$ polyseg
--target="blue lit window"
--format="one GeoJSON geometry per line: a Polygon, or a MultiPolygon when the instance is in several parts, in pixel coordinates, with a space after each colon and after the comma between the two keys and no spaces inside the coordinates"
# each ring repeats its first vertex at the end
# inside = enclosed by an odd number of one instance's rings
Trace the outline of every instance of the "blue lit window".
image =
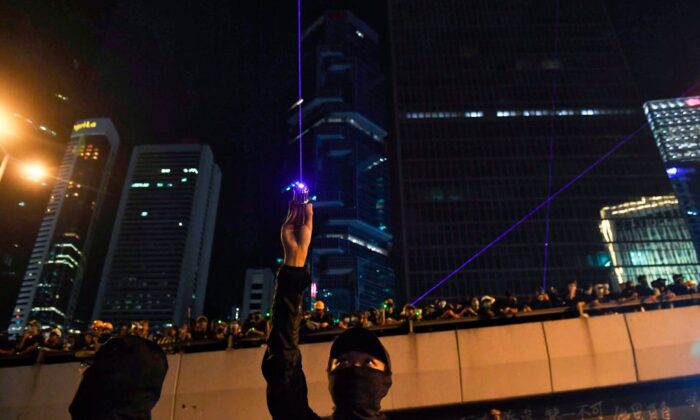
{"type": "Polygon", "coordinates": [[[161,174],[167,174],[171,172],[171,169],[167,168],[162,168],[160,171],[161,174]]]}
{"type": "Polygon", "coordinates": [[[187,177],[183,177],[182,179],[181,177],[181,182],[185,183],[189,180],[188,179],[187,177]]]}
{"type": "Polygon", "coordinates": [[[149,212],[147,211],[143,211],[139,214],[143,217],[147,217],[149,214],[149,212]]]}
{"type": "Polygon", "coordinates": [[[136,183],[132,183],[131,186],[133,188],[146,188],[150,187],[150,183],[146,182],[134,182],[136,183]]]}

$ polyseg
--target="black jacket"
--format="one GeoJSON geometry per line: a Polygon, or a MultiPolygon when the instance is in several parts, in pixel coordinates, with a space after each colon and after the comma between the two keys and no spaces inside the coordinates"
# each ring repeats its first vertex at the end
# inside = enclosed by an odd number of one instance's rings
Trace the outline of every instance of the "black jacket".
{"type": "Polygon", "coordinates": [[[302,293],[310,284],[310,276],[307,268],[282,266],[277,274],[276,287],[272,309],[272,326],[267,343],[267,349],[262,362],[262,371],[267,383],[267,404],[270,413],[275,420],[284,419],[302,420],[319,418],[308,405],[306,380],[302,368],[301,356],[299,348],[299,333],[302,314],[301,308],[302,300],[302,293]]]}
{"type": "Polygon", "coordinates": [[[162,349],[156,343],[134,336],[111,338],[97,351],[92,366],[86,370],[69,410],[73,420],[151,420],[151,410],[156,404],[160,397],[162,385],[168,368],[167,359],[162,349]]]}

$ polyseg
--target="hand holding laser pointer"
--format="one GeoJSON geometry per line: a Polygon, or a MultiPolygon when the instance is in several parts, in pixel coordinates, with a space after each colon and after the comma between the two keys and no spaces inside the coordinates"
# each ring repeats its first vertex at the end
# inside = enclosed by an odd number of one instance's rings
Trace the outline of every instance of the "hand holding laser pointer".
{"type": "Polygon", "coordinates": [[[290,204],[287,216],[281,230],[281,240],[284,251],[284,264],[293,267],[303,267],[305,264],[311,240],[313,225],[313,205],[307,201],[306,203],[300,202],[293,200],[290,204]]]}

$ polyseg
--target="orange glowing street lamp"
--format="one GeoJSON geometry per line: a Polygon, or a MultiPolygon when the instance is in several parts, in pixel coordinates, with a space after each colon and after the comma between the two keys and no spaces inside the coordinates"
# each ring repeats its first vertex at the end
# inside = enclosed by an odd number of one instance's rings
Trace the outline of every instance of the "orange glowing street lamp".
{"type": "Polygon", "coordinates": [[[31,163],[25,165],[22,169],[23,177],[33,182],[41,183],[47,176],[47,172],[46,168],[42,165],[38,163],[31,163]]]}

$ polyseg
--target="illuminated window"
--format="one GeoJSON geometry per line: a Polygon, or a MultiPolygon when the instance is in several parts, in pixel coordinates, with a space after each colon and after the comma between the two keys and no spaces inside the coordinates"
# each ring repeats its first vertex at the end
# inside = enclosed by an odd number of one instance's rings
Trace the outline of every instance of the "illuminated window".
{"type": "Polygon", "coordinates": [[[150,187],[150,183],[146,182],[135,182],[137,183],[132,183],[131,186],[133,188],[146,188],[150,187]]]}
{"type": "Polygon", "coordinates": [[[142,211],[141,214],[142,217],[147,217],[149,214],[149,212],[147,211],[142,211]]]}
{"type": "Polygon", "coordinates": [[[167,168],[164,168],[160,170],[160,173],[165,174],[171,173],[171,169],[167,168]]]}
{"type": "Polygon", "coordinates": [[[27,204],[23,201],[20,201],[18,204],[19,207],[25,207],[26,205],[27,204]]]}

